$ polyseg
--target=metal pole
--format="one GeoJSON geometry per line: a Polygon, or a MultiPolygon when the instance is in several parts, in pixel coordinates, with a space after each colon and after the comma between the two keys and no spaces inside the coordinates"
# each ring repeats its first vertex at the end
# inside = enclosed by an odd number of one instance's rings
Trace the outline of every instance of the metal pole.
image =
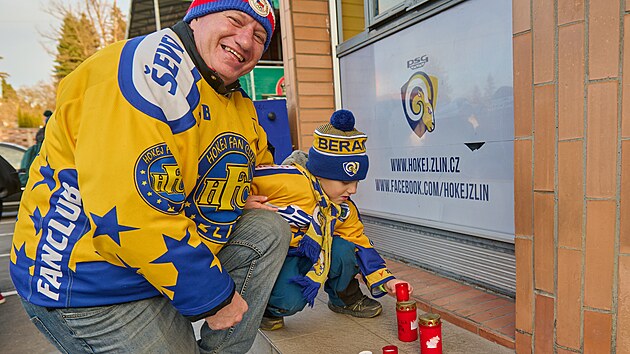
{"type": "Polygon", "coordinates": [[[156,31],[162,30],[161,29],[161,23],[160,18],[161,18],[160,14],[159,5],[159,0],[153,0],[154,5],[155,19],[156,31]]]}
{"type": "Polygon", "coordinates": [[[255,83],[254,70],[252,69],[249,74],[251,83],[251,92],[250,92],[252,101],[253,100],[256,100],[256,92],[255,83]]]}
{"type": "Polygon", "coordinates": [[[339,37],[341,29],[338,20],[338,8],[342,1],[334,0],[329,1],[330,25],[330,34],[332,54],[331,52],[333,71],[333,82],[335,105],[335,109],[339,109],[342,107],[341,92],[340,65],[339,59],[337,56],[337,46],[339,43],[339,37]]]}

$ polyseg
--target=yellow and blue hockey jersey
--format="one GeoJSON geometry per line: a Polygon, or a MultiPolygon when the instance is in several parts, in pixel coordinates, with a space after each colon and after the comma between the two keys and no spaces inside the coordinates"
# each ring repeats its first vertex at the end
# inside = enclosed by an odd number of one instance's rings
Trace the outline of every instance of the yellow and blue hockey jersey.
{"type": "Polygon", "coordinates": [[[255,165],[273,163],[265,133],[258,122],[253,103],[242,91],[220,94],[224,87],[200,62],[190,33],[176,28],[113,44],[88,59],[60,83],[54,116],[48,123],[43,148],[33,164],[20,208],[11,251],[10,273],[18,293],[29,302],[51,308],[107,305],[165,295],[183,315],[193,317],[213,311],[234,294],[234,283],[215,255],[227,241],[248,197],[255,165]]]}
{"type": "MultiPolygon", "coordinates": [[[[313,212],[318,205],[318,198],[312,187],[312,175],[303,168],[291,165],[281,165],[279,166],[258,166],[255,171],[252,187],[252,193],[258,195],[264,195],[268,197],[268,203],[278,208],[278,213],[291,225],[292,237],[288,256],[306,256],[300,246],[305,233],[312,221],[313,212]]],[[[383,259],[374,248],[372,243],[364,232],[364,227],[357,207],[351,199],[339,206],[341,211],[334,222],[334,237],[340,237],[356,245],[356,256],[359,269],[374,297],[379,297],[386,294],[379,286],[394,278],[383,259]]],[[[320,225],[325,221],[319,221],[320,225]]]]}

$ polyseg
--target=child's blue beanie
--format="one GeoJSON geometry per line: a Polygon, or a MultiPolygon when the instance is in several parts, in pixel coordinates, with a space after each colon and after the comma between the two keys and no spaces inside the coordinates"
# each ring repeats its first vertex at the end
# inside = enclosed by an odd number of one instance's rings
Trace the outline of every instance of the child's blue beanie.
{"type": "Polygon", "coordinates": [[[310,149],[306,166],[313,175],[331,180],[350,181],[362,180],[366,178],[369,162],[365,146],[367,135],[355,129],[355,118],[350,110],[338,110],[333,113],[330,119],[330,123],[324,124],[315,130],[313,145],[310,149]]]}
{"type": "Polygon", "coordinates": [[[208,14],[229,10],[238,10],[248,14],[263,26],[267,34],[266,40],[264,46],[264,51],[266,51],[270,43],[274,31],[275,23],[275,16],[273,7],[269,0],[193,0],[183,20],[189,24],[193,19],[204,16],[208,14]]]}

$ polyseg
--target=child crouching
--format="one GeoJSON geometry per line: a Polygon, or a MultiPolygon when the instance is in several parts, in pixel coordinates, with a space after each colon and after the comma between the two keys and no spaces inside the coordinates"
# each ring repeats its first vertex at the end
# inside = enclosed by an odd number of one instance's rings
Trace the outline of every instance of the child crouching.
{"type": "Polygon", "coordinates": [[[350,197],[357,192],[358,181],[365,179],[369,163],[365,147],[367,136],[354,128],[355,120],[351,111],[340,110],[333,113],[328,124],[321,125],[314,133],[314,141],[307,158],[303,152],[294,152],[282,166],[261,166],[256,169],[252,185],[252,195],[267,195],[269,204],[276,207],[278,211],[291,225],[292,237],[289,252],[272,291],[261,325],[262,330],[274,330],[284,327],[283,317],[292,315],[302,310],[308,304],[312,307],[317,294],[322,285],[328,296],[328,307],[334,312],[367,318],[378,316],[382,310],[381,304],[361,292],[356,275],[360,273],[372,296],[377,298],[387,294],[395,297],[395,284],[403,281],[395,278],[364,232],[358,209],[350,197]]]}

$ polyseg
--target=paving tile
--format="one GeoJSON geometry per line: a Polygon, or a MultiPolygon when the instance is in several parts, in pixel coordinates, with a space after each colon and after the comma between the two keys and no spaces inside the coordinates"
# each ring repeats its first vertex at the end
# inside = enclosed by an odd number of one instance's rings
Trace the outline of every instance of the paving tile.
{"type": "Polygon", "coordinates": [[[582,304],[581,291],[576,291],[576,286],[582,283],[582,252],[560,248],[558,251],[558,284],[557,307],[557,322],[556,343],[574,349],[579,349],[581,345],[581,321],[582,304]]]}
{"type": "Polygon", "coordinates": [[[450,289],[451,288],[461,286],[461,285],[453,281],[441,280],[435,280],[430,283],[426,283],[426,286],[416,287],[414,285],[414,293],[420,297],[425,298],[426,295],[427,299],[431,294],[438,292],[442,290],[450,289]]]}
{"type": "MultiPolygon", "coordinates": [[[[622,83],[622,137],[626,138],[630,138],[630,78],[626,75],[624,75],[622,83]]],[[[630,72],[630,60],[626,59],[630,57],[630,24],[630,14],[626,14],[624,17],[624,56],[625,60],[623,62],[623,72],[627,73],[630,72]]],[[[627,0],[627,10],[630,10],[630,0],[627,0]]]]}
{"type": "Polygon", "coordinates": [[[553,349],[554,345],[553,341],[554,333],[554,299],[550,297],[538,294],[537,293],[535,303],[535,324],[534,347],[534,353],[553,353],[553,349]]]}
{"type": "Polygon", "coordinates": [[[532,53],[532,34],[530,32],[513,37],[513,46],[514,108],[514,133],[516,138],[531,137],[533,132],[533,104],[532,53]]]}
{"type": "Polygon", "coordinates": [[[434,307],[433,312],[439,314],[443,320],[447,321],[457,326],[473,333],[478,334],[479,325],[472,321],[457,315],[438,307],[434,307]]]}
{"type": "Polygon", "coordinates": [[[588,311],[584,311],[584,353],[587,354],[593,353],[594,354],[600,354],[611,353],[612,331],[612,316],[611,314],[588,311]]]}
{"type": "Polygon", "coordinates": [[[530,334],[517,332],[515,336],[515,345],[516,353],[521,354],[531,354],[532,352],[532,337],[530,334]]]}
{"type": "Polygon", "coordinates": [[[461,301],[453,302],[445,305],[444,307],[449,310],[457,313],[461,310],[465,309],[490,300],[496,299],[496,295],[491,294],[483,292],[484,291],[477,290],[478,294],[477,296],[466,299],[461,301]]]}
{"type": "Polygon", "coordinates": [[[587,202],[586,247],[584,294],[584,304],[585,306],[608,310],[612,309],[612,296],[614,265],[614,252],[616,216],[616,200],[592,200],[587,202]]]}
{"type": "Polygon", "coordinates": [[[504,334],[514,340],[515,332],[515,325],[513,321],[512,323],[498,329],[496,330],[500,333],[504,334]]]}
{"type": "MultiPolygon", "coordinates": [[[[393,297],[386,296],[379,299],[383,306],[383,312],[378,318],[364,319],[333,313],[326,308],[327,295],[320,291],[317,298],[315,306],[285,319],[286,327],[280,330],[265,333],[282,354],[316,354],[357,353],[363,350],[369,350],[375,353],[380,353],[383,346],[392,344],[397,346],[400,354],[417,354],[419,350],[419,341],[406,343],[399,341],[397,337],[397,325],[395,311],[395,301],[393,297]]],[[[512,344],[507,336],[493,335],[488,339],[499,338],[494,342],[502,342],[508,346],[501,346],[465,329],[456,326],[448,320],[453,318],[446,314],[442,318],[443,348],[445,353],[454,354],[501,354],[514,353],[508,348],[512,344]]],[[[362,285],[364,292],[366,288],[362,285]]]]}
{"type": "Polygon", "coordinates": [[[499,332],[500,329],[510,325],[513,329],[513,325],[515,320],[515,315],[513,307],[504,315],[499,317],[495,317],[487,321],[483,321],[482,324],[486,327],[492,330],[499,332]]]}
{"type": "Polygon", "coordinates": [[[496,298],[496,299],[482,303],[478,304],[477,306],[471,307],[458,311],[458,314],[462,316],[469,317],[473,315],[483,313],[490,310],[501,307],[505,306],[511,302],[502,298],[496,298]]]}
{"type": "MultiPolygon", "coordinates": [[[[458,294],[464,291],[472,289],[469,286],[455,283],[453,284],[447,284],[446,286],[442,287],[435,288],[433,292],[425,293],[420,295],[422,299],[429,301],[444,298],[451,295],[458,294]]],[[[437,301],[436,304],[441,305],[437,301]]]]}
{"type": "Polygon", "coordinates": [[[558,0],[558,25],[566,24],[567,23],[577,21],[584,21],[584,0],[558,0]]]}
{"type": "Polygon", "coordinates": [[[533,316],[533,301],[534,297],[533,274],[533,241],[528,239],[516,238],[515,243],[516,267],[516,309],[516,328],[523,331],[530,333],[532,332],[533,316]]]}
{"type": "Polygon", "coordinates": [[[617,342],[617,354],[630,353],[630,256],[619,256],[618,275],[618,301],[617,326],[616,324],[617,334],[616,338],[617,342]]]}
{"type": "Polygon", "coordinates": [[[484,323],[487,321],[510,314],[514,314],[514,304],[510,304],[495,308],[473,315],[469,316],[470,319],[480,323],[484,323]]]}
{"type": "MultiPolygon", "coordinates": [[[[630,140],[622,141],[622,167],[620,201],[620,215],[630,215],[630,140]]],[[[630,254],[630,218],[626,217],[622,217],[620,220],[620,249],[620,253],[630,254]]],[[[630,107],[630,95],[628,98],[628,104],[630,107]]],[[[630,125],[630,116],[628,122],[630,125]]]]}
{"type": "Polygon", "coordinates": [[[531,29],[531,9],[530,0],[513,0],[512,3],[513,8],[512,12],[513,22],[513,33],[517,33],[531,29]]]}
{"type": "Polygon", "coordinates": [[[480,328],[479,333],[480,337],[485,338],[491,341],[499,344],[507,348],[514,349],[515,345],[512,337],[506,336],[499,333],[493,332],[495,331],[490,331],[484,328],[480,328]]]}
{"type": "Polygon", "coordinates": [[[419,301],[418,300],[416,304],[419,313],[422,312],[432,312],[432,306],[428,303],[419,301]]]}
{"type": "Polygon", "coordinates": [[[569,26],[559,27],[558,54],[558,134],[560,140],[580,138],[584,136],[584,106],[585,102],[584,93],[585,64],[584,59],[585,44],[584,43],[584,23],[577,23],[569,26]]]}
{"type": "Polygon", "coordinates": [[[517,201],[514,205],[514,211],[515,235],[529,237],[533,236],[533,193],[532,189],[533,171],[532,140],[516,140],[514,143],[514,158],[515,162],[514,171],[514,200],[517,201]]]}
{"type": "Polygon", "coordinates": [[[400,270],[394,273],[397,278],[404,279],[410,282],[413,280],[409,278],[414,277],[413,281],[418,281],[427,284],[431,284],[442,280],[438,278],[427,273],[419,273],[416,268],[406,266],[406,268],[400,270]]]}
{"type": "Polygon", "coordinates": [[[534,68],[534,83],[538,83],[551,82],[554,78],[554,40],[555,36],[554,15],[554,2],[550,1],[533,1],[533,26],[532,30],[533,34],[534,68]]]}
{"type": "Polygon", "coordinates": [[[409,269],[410,267],[407,265],[401,262],[399,262],[387,261],[386,264],[388,268],[391,271],[395,273],[401,270],[409,269]]]}
{"type": "MultiPolygon", "coordinates": [[[[471,353],[487,354],[491,353],[493,354],[514,353],[514,351],[508,347],[503,346],[491,342],[478,335],[454,326],[448,322],[444,322],[442,327],[443,343],[443,352],[450,354],[473,354],[471,353]],[[475,338],[479,338],[479,342],[474,342],[471,340],[475,338]]],[[[417,350],[412,354],[418,354],[417,350]]]]}
{"type": "Polygon", "coordinates": [[[534,110],[534,124],[536,128],[534,135],[534,189],[537,191],[554,191],[555,165],[556,146],[555,141],[555,85],[549,83],[548,85],[538,86],[534,88],[534,99],[535,103],[534,110]]]}
{"type": "Polygon", "coordinates": [[[447,304],[464,300],[469,299],[476,296],[477,294],[476,290],[471,288],[467,286],[460,287],[460,291],[454,293],[449,291],[445,293],[442,297],[437,298],[431,302],[435,305],[444,307],[447,304]]]}
{"type": "Polygon", "coordinates": [[[558,246],[570,247],[578,249],[582,249],[583,224],[585,199],[583,190],[584,186],[583,181],[583,170],[584,166],[583,149],[583,141],[567,141],[559,142],[558,153],[558,246]]]}
{"type": "Polygon", "coordinates": [[[593,80],[606,78],[617,77],[618,73],[619,53],[620,45],[619,41],[620,37],[620,24],[619,3],[614,1],[589,1],[588,21],[589,25],[588,35],[589,39],[588,59],[589,65],[589,79],[593,80]]]}
{"type": "Polygon", "coordinates": [[[534,192],[534,217],[536,221],[534,228],[534,258],[535,288],[543,290],[549,293],[554,293],[554,276],[555,272],[554,267],[555,256],[554,233],[554,194],[548,193],[534,192]]]}
{"type": "Polygon", "coordinates": [[[599,82],[588,85],[587,149],[586,172],[586,191],[587,197],[596,198],[615,198],[616,188],[617,166],[617,133],[618,129],[617,102],[617,82],[599,82]]]}

